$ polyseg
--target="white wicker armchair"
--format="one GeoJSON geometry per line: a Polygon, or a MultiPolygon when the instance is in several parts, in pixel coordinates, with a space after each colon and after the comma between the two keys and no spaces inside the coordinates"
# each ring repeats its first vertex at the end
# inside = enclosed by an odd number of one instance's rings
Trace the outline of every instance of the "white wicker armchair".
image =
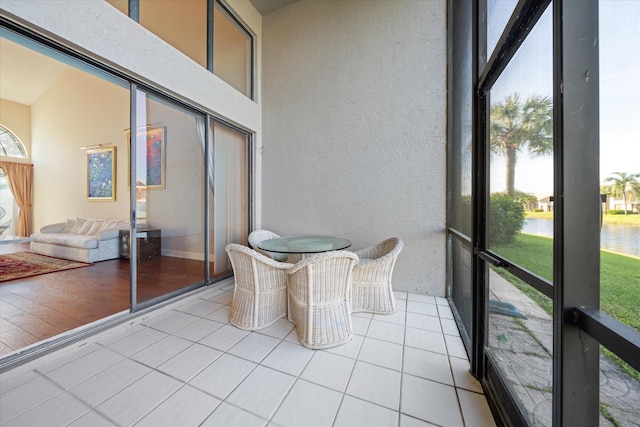
{"type": "Polygon", "coordinates": [[[235,284],[230,313],[230,323],[243,330],[254,330],[261,329],[270,325],[279,319],[287,315],[287,271],[294,264],[281,263],[263,255],[245,246],[231,243],[224,248],[230,259],[234,273],[235,284]]]}
{"type": "Polygon", "coordinates": [[[296,326],[298,338],[303,346],[313,349],[320,349],[332,347],[348,342],[353,337],[353,328],[351,316],[350,288],[353,268],[358,263],[358,258],[353,252],[345,251],[332,251],[312,255],[296,263],[288,272],[288,304],[289,318],[296,326]]]}
{"type": "Polygon", "coordinates": [[[391,314],[396,312],[397,308],[393,292],[391,280],[393,271],[397,258],[403,247],[403,241],[398,238],[390,238],[376,245],[355,252],[360,259],[359,264],[355,266],[352,278],[352,312],[370,312],[378,314],[391,314]]]}
{"type": "Polygon", "coordinates": [[[273,238],[278,238],[282,236],[268,230],[255,230],[249,234],[248,239],[249,245],[255,250],[266,256],[281,262],[286,262],[288,258],[288,255],[284,253],[277,253],[269,252],[259,249],[257,245],[261,241],[273,238]]]}

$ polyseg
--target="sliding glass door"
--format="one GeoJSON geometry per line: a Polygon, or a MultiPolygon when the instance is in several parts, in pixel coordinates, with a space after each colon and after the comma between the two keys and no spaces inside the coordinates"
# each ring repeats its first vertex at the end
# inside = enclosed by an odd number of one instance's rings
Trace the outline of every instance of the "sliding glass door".
{"type": "Polygon", "coordinates": [[[205,209],[204,115],[196,113],[138,88],[135,92],[135,127],[129,152],[131,171],[130,182],[135,182],[131,194],[134,221],[130,236],[123,234],[121,243],[129,249],[134,287],[132,307],[145,306],[159,299],[163,299],[192,287],[203,284],[205,280],[205,209]]]}

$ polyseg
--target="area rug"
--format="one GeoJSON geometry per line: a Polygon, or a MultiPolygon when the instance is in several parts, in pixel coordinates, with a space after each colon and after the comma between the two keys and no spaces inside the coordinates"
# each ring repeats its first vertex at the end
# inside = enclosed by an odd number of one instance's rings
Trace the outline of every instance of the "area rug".
{"type": "Polygon", "coordinates": [[[28,252],[20,252],[8,254],[0,255],[0,282],[2,282],[39,275],[66,270],[89,266],[93,264],[56,258],[28,252]]]}

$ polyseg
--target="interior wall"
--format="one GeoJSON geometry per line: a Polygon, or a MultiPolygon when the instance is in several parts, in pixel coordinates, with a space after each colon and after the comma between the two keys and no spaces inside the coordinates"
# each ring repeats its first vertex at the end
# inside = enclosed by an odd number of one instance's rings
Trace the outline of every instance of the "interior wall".
{"type": "Polygon", "coordinates": [[[33,229],[35,233],[44,225],[63,221],[68,218],[109,218],[128,219],[130,207],[127,176],[128,162],[127,137],[125,129],[129,127],[129,90],[118,86],[82,71],[68,67],[31,107],[32,159],[34,166],[33,207],[33,229]],[[101,144],[116,147],[116,201],[87,201],[87,152],[79,147],[101,144]]]}
{"type": "Polygon", "coordinates": [[[30,161],[31,153],[31,111],[30,106],[10,101],[4,99],[0,99],[0,122],[17,136],[24,145],[27,150],[28,159],[19,159],[11,157],[0,156],[0,159],[15,162],[26,162],[30,161]]]}
{"type": "Polygon", "coordinates": [[[310,0],[303,0],[265,16],[263,22],[263,190],[262,227],[281,234],[325,234],[346,237],[354,243],[350,249],[359,249],[393,236],[401,237],[406,244],[394,271],[394,289],[443,296],[445,292],[446,126],[446,1],[401,0],[365,2],[354,0],[327,3],[310,0]]]}

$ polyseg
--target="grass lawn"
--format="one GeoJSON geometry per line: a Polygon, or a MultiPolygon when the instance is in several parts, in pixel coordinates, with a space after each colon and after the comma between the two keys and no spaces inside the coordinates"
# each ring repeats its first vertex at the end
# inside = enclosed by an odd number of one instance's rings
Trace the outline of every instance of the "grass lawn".
{"type": "MultiPolygon", "coordinates": [[[[601,251],[600,292],[600,308],[605,312],[635,329],[640,331],[640,259],[612,253],[601,251]]],[[[512,245],[496,245],[491,248],[506,258],[533,271],[540,276],[552,281],[553,275],[553,240],[550,238],[525,234],[520,234],[512,245]]],[[[550,300],[539,292],[513,276],[509,274],[501,274],[505,270],[495,270],[537,303],[550,314],[552,313],[552,304],[550,300]]],[[[632,376],[640,381],[640,373],[627,365],[605,349],[604,353],[616,361],[632,376]]]]}
{"type": "MultiPolygon", "coordinates": [[[[640,214],[617,215],[607,214],[603,216],[603,223],[606,224],[634,225],[640,226],[640,214]]],[[[530,218],[553,219],[553,212],[541,212],[525,211],[525,217],[530,218]]]]}

